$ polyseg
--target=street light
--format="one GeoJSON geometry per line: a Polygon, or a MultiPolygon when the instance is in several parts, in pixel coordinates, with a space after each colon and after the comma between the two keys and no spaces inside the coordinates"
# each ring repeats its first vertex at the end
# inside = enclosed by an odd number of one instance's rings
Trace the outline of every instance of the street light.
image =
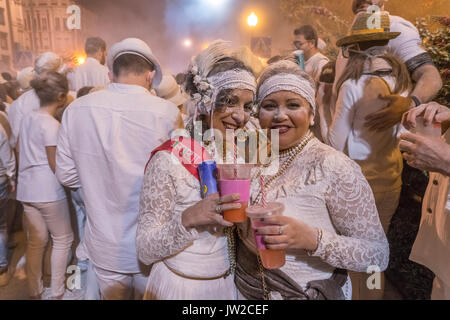
{"type": "Polygon", "coordinates": [[[185,39],[183,43],[184,46],[188,48],[192,46],[192,41],[189,39],[185,39]]]}
{"type": "Polygon", "coordinates": [[[254,12],[252,12],[248,17],[247,22],[250,27],[255,27],[258,23],[258,18],[254,12]]]}
{"type": "Polygon", "coordinates": [[[225,0],[205,0],[206,3],[212,6],[218,7],[219,6],[223,5],[224,1],[225,0]]]}
{"type": "Polygon", "coordinates": [[[80,54],[79,56],[78,54],[75,58],[75,64],[78,66],[84,64],[86,62],[86,58],[85,56],[80,54]]]}

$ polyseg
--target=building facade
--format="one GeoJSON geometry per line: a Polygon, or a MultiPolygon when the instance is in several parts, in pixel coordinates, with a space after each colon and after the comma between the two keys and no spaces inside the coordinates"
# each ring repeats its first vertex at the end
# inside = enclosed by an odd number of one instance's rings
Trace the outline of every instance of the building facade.
{"type": "Polygon", "coordinates": [[[93,13],[85,10],[82,6],[79,17],[80,25],[70,29],[67,24],[67,20],[74,21],[70,18],[77,12],[67,10],[71,5],[79,5],[75,0],[0,0],[0,70],[19,70],[27,66],[32,65],[35,57],[39,54],[47,51],[51,51],[61,55],[65,60],[70,60],[79,53],[83,51],[84,42],[87,28],[82,27],[87,25],[88,21],[92,21],[93,13]]]}

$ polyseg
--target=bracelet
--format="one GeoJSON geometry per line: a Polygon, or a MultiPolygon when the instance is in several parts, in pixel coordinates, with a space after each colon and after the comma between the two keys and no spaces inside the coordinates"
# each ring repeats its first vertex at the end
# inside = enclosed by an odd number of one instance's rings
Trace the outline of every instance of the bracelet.
{"type": "Polygon", "coordinates": [[[410,96],[410,97],[413,101],[415,105],[415,107],[417,107],[421,105],[422,104],[419,99],[415,96],[411,95],[413,96],[410,96]]]}
{"type": "Polygon", "coordinates": [[[317,248],[314,250],[305,250],[308,256],[313,256],[315,252],[316,252],[320,245],[322,239],[322,235],[323,235],[322,229],[317,229],[317,248]]]}

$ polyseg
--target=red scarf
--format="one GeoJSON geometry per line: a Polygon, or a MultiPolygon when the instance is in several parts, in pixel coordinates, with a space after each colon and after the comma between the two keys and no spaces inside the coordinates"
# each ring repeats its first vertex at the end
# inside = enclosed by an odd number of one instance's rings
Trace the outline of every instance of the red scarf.
{"type": "Polygon", "coordinates": [[[152,151],[150,158],[146,165],[145,170],[146,170],[151,160],[156,153],[160,151],[166,151],[170,153],[175,156],[186,169],[196,178],[200,180],[198,172],[198,165],[204,161],[212,159],[211,158],[207,151],[197,142],[194,139],[180,136],[175,139],[167,141],[152,151]]]}

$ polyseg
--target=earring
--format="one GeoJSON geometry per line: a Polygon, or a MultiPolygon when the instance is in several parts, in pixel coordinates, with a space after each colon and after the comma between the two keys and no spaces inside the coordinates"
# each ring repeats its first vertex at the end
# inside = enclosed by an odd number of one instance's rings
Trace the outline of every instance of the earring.
{"type": "Polygon", "coordinates": [[[315,125],[315,124],[314,120],[311,120],[310,125],[311,127],[315,125]]]}

